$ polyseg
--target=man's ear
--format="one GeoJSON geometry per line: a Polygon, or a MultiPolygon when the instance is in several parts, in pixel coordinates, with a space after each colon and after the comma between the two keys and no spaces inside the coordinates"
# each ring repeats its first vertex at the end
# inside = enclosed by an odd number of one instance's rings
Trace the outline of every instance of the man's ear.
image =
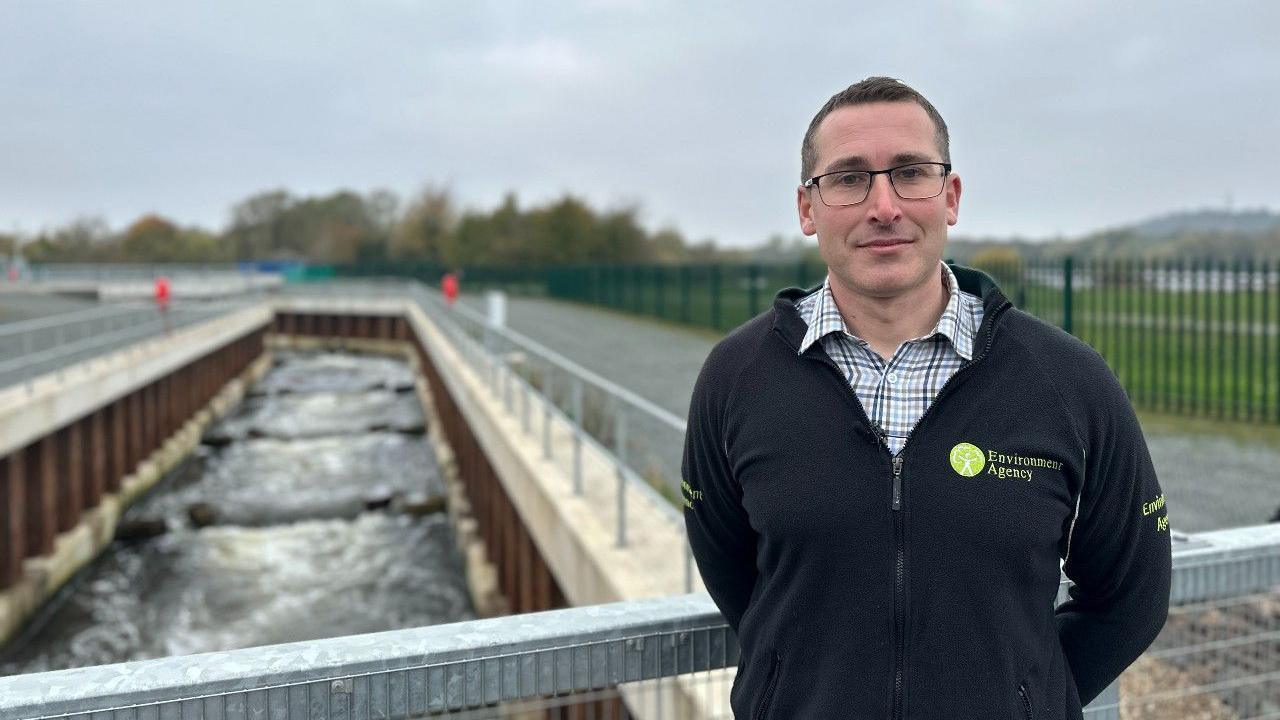
{"type": "Polygon", "coordinates": [[[962,184],[960,178],[957,174],[951,173],[947,179],[947,186],[945,191],[947,210],[947,225],[954,226],[958,220],[958,212],[962,188],[962,184]]]}
{"type": "Polygon", "coordinates": [[[808,236],[812,236],[816,234],[816,225],[812,216],[812,207],[808,193],[808,188],[802,186],[798,186],[797,191],[797,207],[801,230],[804,235],[808,236]]]}

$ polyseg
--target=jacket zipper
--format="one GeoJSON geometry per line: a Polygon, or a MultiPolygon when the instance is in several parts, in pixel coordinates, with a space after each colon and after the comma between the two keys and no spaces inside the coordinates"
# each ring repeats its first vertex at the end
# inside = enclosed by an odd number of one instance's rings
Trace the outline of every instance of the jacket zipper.
{"type": "Polygon", "coordinates": [[[1033,707],[1027,690],[1025,684],[1020,684],[1018,690],[1019,695],[1024,705],[1026,720],[1033,720],[1033,707]]]}
{"type": "Polygon", "coordinates": [[[854,398],[856,407],[867,427],[871,428],[885,450],[890,456],[892,471],[891,509],[894,513],[895,553],[895,668],[892,716],[893,720],[900,720],[904,715],[903,698],[905,653],[905,539],[901,511],[903,489],[902,472],[902,457],[914,436],[915,430],[934,409],[957,378],[986,356],[994,340],[996,320],[1010,304],[1007,299],[984,318],[984,324],[988,325],[987,340],[981,352],[974,355],[971,360],[962,364],[942,386],[925,411],[912,426],[898,454],[894,455],[888,446],[887,435],[879,426],[872,424],[856,393],[848,383],[839,367],[824,353],[825,362],[836,374],[842,385],[854,398]]]}
{"type": "Polygon", "coordinates": [[[893,483],[891,506],[893,515],[895,542],[895,636],[896,634],[893,716],[895,720],[903,715],[903,699],[904,669],[906,649],[905,644],[905,539],[904,524],[901,511],[902,487],[902,458],[901,453],[892,457],[893,483]]]}
{"type": "Polygon", "coordinates": [[[767,715],[772,697],[777,681],[780,669],[780,657],[776,650],[773,654],[773,662],[766,687],[758,710],[755,716],[755,720],[763,720],[767,715]]]}

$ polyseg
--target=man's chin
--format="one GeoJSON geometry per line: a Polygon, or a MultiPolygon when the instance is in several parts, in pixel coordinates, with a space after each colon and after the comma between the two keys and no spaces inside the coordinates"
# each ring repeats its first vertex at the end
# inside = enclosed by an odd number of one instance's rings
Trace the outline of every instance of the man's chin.
{"type": "Polygon", "coordinates": [[[853,275],[850,289],[863,297],[879,299],[892,299],[907,294],[921,285],[922,277],[919,268],[891,267],[883,267],[870,272],[860,272],[853,275]]]}

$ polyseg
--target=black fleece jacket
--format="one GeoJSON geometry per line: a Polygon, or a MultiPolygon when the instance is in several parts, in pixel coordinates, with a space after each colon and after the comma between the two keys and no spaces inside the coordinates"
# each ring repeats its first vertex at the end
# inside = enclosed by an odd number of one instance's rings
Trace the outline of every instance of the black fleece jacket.
{"type": "Polygon", "coordinates": [[[973,356],[944,386],[895,459],[820,342],[797,355],[806,326],[794,307],[805,291],[790,288],[777,295],[773,309],[744,324],[716,345],[706,362],[692,396],[683,466],[686,524],[693,553],[708,590],[739,638],[742,654],[730,701],[736,718],[1080,719],[1082,708],[1151,644],[1166,620],[1172,570],[1166,508],[1137,419],[1122,387],[1097,353],[1077,339],[1012,307],[990,278],[974,270],[952,266],[961,288],[983,298],[985,313],[973,356]],[[1055,608],[1061,570],[1072,580],[1071,599],[1055,608]]]}

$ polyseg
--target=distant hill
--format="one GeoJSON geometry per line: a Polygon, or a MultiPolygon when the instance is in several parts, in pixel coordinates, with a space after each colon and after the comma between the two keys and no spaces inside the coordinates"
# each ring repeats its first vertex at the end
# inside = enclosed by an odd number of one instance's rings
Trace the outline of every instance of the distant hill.
{"type": "Polygon", "coordinates": [[[1262,235],[1280,230],[1280,214],[1264,209],[1243,210],[1235,211],[1223,209],[1205,209],[1202,210],[1178,212],[1152,218],[1133,225],[1130,229],[1139,236],[1156,238],[1195,233],[1225,233],[1243,235],[1262,235]]]}
{"type": "Polygon", "coordinates": [[[961,262],[988,248],[1014,248],[1025,260],[1056,259],[1069,255],[1081,258],[1135,258],[1156,259],[1195,258],[1238,259],[1257,258],[1280,259],[1280,214],[1266,209],[1231,210],[1219,209],[1204,209],[1166,214],[1125,226],[1100,230],[1080,237],[1049,241],[1036,241],[1019,238],[954,238],[948,245],[948,254],[961,262]]]}

